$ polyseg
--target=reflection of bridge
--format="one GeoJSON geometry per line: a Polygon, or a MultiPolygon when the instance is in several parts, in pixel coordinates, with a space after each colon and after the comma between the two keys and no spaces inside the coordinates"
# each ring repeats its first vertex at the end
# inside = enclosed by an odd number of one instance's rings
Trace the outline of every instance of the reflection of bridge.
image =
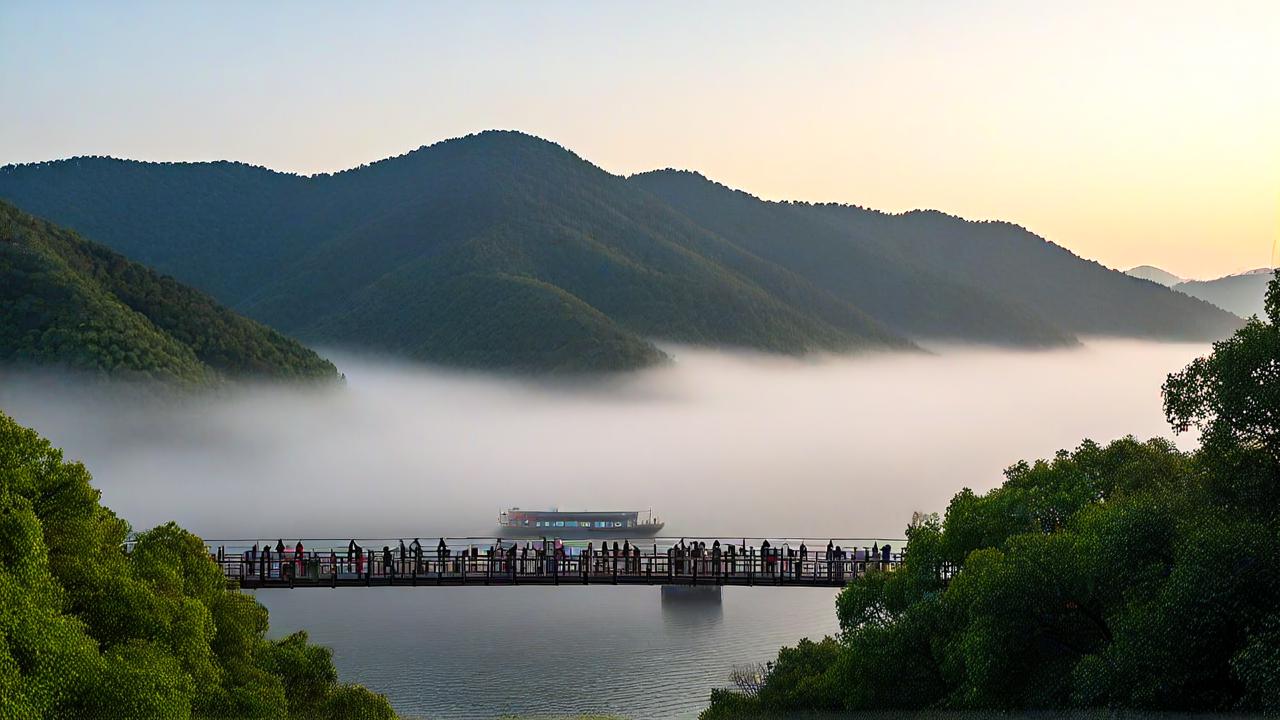
{"type": "Polygon", "coordinates": [[[331,540],[303,541],[303,552],[299,555],[294,544],[281,552],[271,546],[257,552],[244,541],[210,541],[211,553],[230,583],[246,589],[320,587],[522,585],[658,585],[805,587],[842,587],[854,577],[872,570],[895,568],[902,560],[901,553],[868,540],[833,540],[842,550],[828,554],[825,541],[792,538],[768,541],[750,538],[731,541],[700,538],[706,549],[685,538],[683,546],[671,540],[649,540],[619,553],[572,543],[536,542],[519,545],[493,538],[446,539],[444,547],[409,545],[402,555],[398,541],[357,541],[358,550],[331,540]]]}

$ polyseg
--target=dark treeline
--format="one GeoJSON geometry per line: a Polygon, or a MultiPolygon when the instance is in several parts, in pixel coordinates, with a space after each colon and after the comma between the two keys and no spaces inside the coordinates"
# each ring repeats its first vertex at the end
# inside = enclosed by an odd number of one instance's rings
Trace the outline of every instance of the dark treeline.
{"type": "Polygon", "coordinates": [[[915,341],[939,339],[1041,347],[1073,344],[1079,334],[1207,340],[1222,338],[1238,327],[1238,319],[1201,302],[1090,263],[1020,228],[1004,223],[974,223],[936,213],[883,214],[845,206],[765,203],[688,173],[660,172],[625,178],[614,176],[553,143],[516,132],[487,132],[445,142],[337,174],[301,177],[235,163],[143,163],[91,157],[0,168],[0,196],[211,294],[234,309],[297,337],[455,365],[520,370],[628,369],[662,360],[651,339],[789,353],[911,348],[915,341]]]}
{"type": "Polygon", "coordinates": [[[67,462],[48,442],[0,412],[0,717],[16,719],[144,720],[194,718],[321,720],[389,720],[395,716],[385,699],[359,686],[338,684],[329,650],[309,644],[304,632],[276,641],[266,640],[267,611],[251,597],[230,589],[200,539],[171,523],[140,534],[128,552],[124,549],[130,526],[102,505],[84,466],[67,462]]]}
{"type": "Polygon", "coordinates": [[[967,489],[956,495],[943,517],[921,517],[911,524],[905,562],[900,568],[856,579],[837,598],[840,636],[783,649],[760,681],[742,682],[744,692],[715,692],[704,719],[776,715],[808,710],[1124,708],[1189,711],[1280,711],[1280,415],[1280,279],[1269,288],[1265,319],[1253,319],[1233,337],[1215,345],[1213,353],[1171,376],[1165,386],[1165,410],[1175,431],[1201,430],[1201,449],[1185,454],[1166,441],[1123,439],[1104,446],[1090,442],[1050,459],[1012,466],[1003,485],[981,496],[967,489]]]}
{"type": "Polygon", "coordinates": [[[0,364],[56,366],[106,375],[196,383],[246,377],[338,379],[334,366],[303,346],[273,330],[226,309],[211,298],[64,229],[30,216],[0,201],[0,364]]]}

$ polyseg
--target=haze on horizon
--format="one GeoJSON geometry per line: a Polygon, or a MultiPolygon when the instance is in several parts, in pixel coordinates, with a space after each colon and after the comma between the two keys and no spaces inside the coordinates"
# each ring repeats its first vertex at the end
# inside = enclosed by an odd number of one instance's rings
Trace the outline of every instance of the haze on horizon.
{"type": "MultiPolygon", "coordinates": [[[[1207,350],[1205,345],[1090,339],[1083,347],[1050,351],[1019,351],[959,346],[938,347],[936,355],[893,353],[797,358],[668,346],[675,363],[596,382],[539,382],[329,353],[349,380],[343,387],[262,386],[176,401],[126,388],[121,393],[99,392],[44,374],[0,383],[0,407],[87,466],[107,505],[141,529],[171,520],[207,538],[486,535],[506,506],[654,510],[674,535],[900,537],[913,511],[942,512],[962,486],[984,492],[1003,482],[1002,470],[1020,460],[1047,458],[1088,438],[1104,443],[1126,435],[1172,437],[1162,411],[1160,389],[1164,378],[1207,350]]],[[[1189,433],[1176,438],[1186,448],[1198,441],[1189,433]]]]}
{"type": "Polygon", "coordinates": [[[232,159],[305,174],[346,168],[489,127],[520,129],[558,142],[619,175],[667,166],[690,169],[768,199],[835,201],[894,211],[931,207],[972,219],[1005,218],[1112,268],[1152,263],[1184,277],[1214,277],[1268,264],[1280,217],[1280,42],[1280,6],[1264,1],[1167,3],[1151,0],[1118,6],[1100,1],[1059,6],[993,1],[959,6],[856,3],[777,8],[767,5],[646,3],[643,9],[575,3],[524,5],[403,5],[372,11],[318,3],[149,4],[9,2],[0,7],[0,88],[7,102],[0,120],[0,164],[94,154],[150,160],[232,159]]]}

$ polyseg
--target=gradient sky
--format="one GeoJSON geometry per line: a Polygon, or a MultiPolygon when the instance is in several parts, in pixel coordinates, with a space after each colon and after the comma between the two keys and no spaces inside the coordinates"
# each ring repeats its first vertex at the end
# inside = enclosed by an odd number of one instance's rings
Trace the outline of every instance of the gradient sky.
{"type": "Polygon", "coordinates": [[[1006,218],[1113,268],[1152,262],[1184,276],[1207,277],[1267,265],[1280,229],[1280,2],[895,2],[815,4],[680,3],[360,4],[288,3],[53,3],[4,0],[0,13],[0,164],[92,154],[155,160],[233,159],[304,173],[344,168],[489,127],[519,129],[555,140],[614,173],[669,167],[689,168],[766,198],[841,201],[893,211],[930,207],[972,218],[1006,218]]]}

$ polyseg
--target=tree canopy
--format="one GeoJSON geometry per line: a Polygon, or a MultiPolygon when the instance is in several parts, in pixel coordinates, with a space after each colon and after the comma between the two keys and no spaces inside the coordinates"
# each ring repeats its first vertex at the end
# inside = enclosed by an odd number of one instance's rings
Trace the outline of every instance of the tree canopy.
{"type": "Polygon", "coordinates": [[[1280,395],[1280,281],[1270,284],[1266,319],[1256,319],[1165,383],[1165,407],[1175,431],[1202,430],[1201,448],[1185,454],[1167,440],[1122,439],[1103,445],[1088,441],[1051,459],[1011,466],[1002,485],[982,495],[966,489],[956,495],[943,515],[909,526],[905,560],[900,567],[856,578],[837,598],[840,638],[784,650],[757,695],[716,692],[705,720],[810,710],[1123,708],[1189,711],[1280,710],[1280,480],[1280,395]]]}
{"type": "Polygon", "coordinates": [[[140,534],[130,553],[123,548],[131,527],[101,504],[84,466],[67,462],[48,442],[0,412],[0,717],[17,719],[66,718],[93,720],[149,720],[167,718],[390,720],[395,716],[385,699],[362,688],[338,683],[329,650],[309,644],[304,632],[275,641],[266,639],[267,611],[251,597],[229,588],[200,539],[171,523],[140,534]]]}

